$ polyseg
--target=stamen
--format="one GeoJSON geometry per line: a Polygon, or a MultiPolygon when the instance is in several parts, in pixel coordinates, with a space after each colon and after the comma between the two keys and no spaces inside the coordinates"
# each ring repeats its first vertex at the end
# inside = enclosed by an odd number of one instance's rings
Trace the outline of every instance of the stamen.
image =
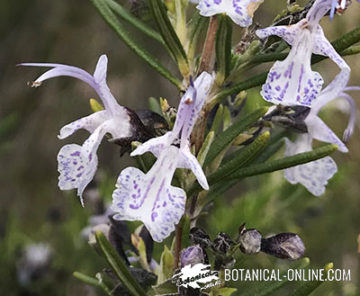
{"type": "Polygon", "coordinates": [[[29,81],[28,80],[27,85],[33,88],[36,88],[42,85],[42,82],[38,81],[29,81]]]}
{"type": "Polygon", "coordinates": [[[187,98],[185,101],[185,104],[189,105],[192,104],[193,100],[191,98],[187,98]]]}

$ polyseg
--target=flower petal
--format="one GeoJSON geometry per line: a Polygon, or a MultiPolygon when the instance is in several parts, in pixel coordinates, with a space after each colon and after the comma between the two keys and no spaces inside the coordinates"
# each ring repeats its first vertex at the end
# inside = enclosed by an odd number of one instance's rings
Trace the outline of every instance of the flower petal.
{"type": "Polygon", "coordinates": [[[107,72],[107,68],[108,60],[106,55],[101,55],[97,63],[93,76],[96,82],[99,83],[106,80],[107,72]]]}
{"type": "Polygon", "coordinates": [[[323,16],[332,9],[335,0],[316,0],[307,14],[306,18],[310,25],[313,26],[317,25],[323,16]]]}
{"type": "Polygon", "coordinates": [[[287,58],[283,61],[277,61],[273,66],[270,71],[266,82],[262,88],[261,94],[265,100],[274,104],[311,106],[311,102],[317,97],[321,90],[323,84],[323,80],[319,73],[312,71],[310,65],[312,43],[310,31],[306,30],[305,29],[296,41],[287,58]]]}
{"type": "Polygon", "coordinates": [[[174,230],[176,225],[180,220],[185,210],[186,193],[180,188],[171,186],[171,181],[177,165],[178,151],[176,147],[171,146],[166,150],[164,150],[152,168],[146,175],[137,168],[129,167],[122,171],[118,178],[116,186],[117,188],[113,193],[113,201],[111,209],[117,213],[113,218],[119,220],[131,220],[129,221],[139,220],[143,222],[154,240],[160,242],[171,234],[174,230]]]}
{"type": "Polygon", "coordinates": [[[206,190],[209,190],[209,186],[205,175],[200,164],[199,163],[196,157],[190,152],[189,148],[185,149],[180,149],[180,157],[178,165],[177,164],[178,168],[184,168],[189,169],[193,172],[202,188],[206,190]]]}
{"type": "Polygon", "coordinates": [[[349,80],[350,75],[350,71],[346,70],[348,69],[343,69],[321,92],[318,97],[314,100],[311,107],[312,107],[311,113],[316,114],[320,111],[320,109],[333,100],[339,97],[340,94],[344,91],[347,84],[349,80]]]}
{"type": "Polygon", "coordinates": [[[82,194],[86,186],[90,183],[94,176],[97,168],[98,162],[96,151],[106,131],[104,127],[104,124],[96,129],[84,143],[82,146],[75,144],[64,145],[59,152],[57,157],[58,161],[59,181],[58,185],[61,190],[77,189],[77,194],[79,197],[82,205],[84,205],[82,197],[82,194]]]}
{"type": "Polygon", "coordinates": [[[275,26],[269,27],[262,29],[256,30],[256,34],[260,39],[264,39],[270,36],[275,35],[281,38],[287,42],[288,44],[293,45],[295,40],[296,40],[298,35],[300,32],[302,26],[304,25],[305,21],[303,20],[298,23],[293,25],[287,26],[275,26]]]}
{"type": "Polygon", "coordinates": [[[309,135],[314,139],[324,142],[335,144],[338,146],[340,151],[345,153],[349,151],[348,150],[344,143],[340,140],[332,130],[317,116],[307,116],[309,117],[305,119],[305,122],[307,126],[309,135]]]}
{"type": "Polygon", "coordinates": [[[114,97],[111,92],[108,86],[106,81],[107,75],[107,68],[108,60],[106,55],[102,55],[99,59],[94,72],[94,78],[97,85],[97,90],[98,94],[102,100],[104,105],[107,110],[114,114],[117,112],[124,113],[126,112],[125,108],[119,105],[114,97]]]}
{"type": "Polygon", "coordinates": [[[339,98],[346,100],[349,106],[349,110],[350,116],[348,124],[343,134],[343,141],[346,142],[349,140],[353,133],[355,128],[357,111],[357,107],[355,102],[352,97],[348,94],[347,93],[344,93],[340,94],[339,98]]]}
{"type": "Polygon", "coordinates": [[[103,102],[105,109],[111,112],[114,112],[119,109],[125,109],[117,104],[116,100],[111,93],[107,85],[106,80],[107,63],[107,59],[106,55],[103,55],[99,58],[94,75],[94,77],[87,72],[77,67],[60,64],[46,63],[23,63],[19,65],[24,66],[47,67],[54,68],[49,70],[40,76],[33,84],[34,86],[38,86],[45,80],[56,77],[63,76],[67,76],[76,78],[83,81],[91,86],[98,94],[103,102]]]}
{"type": "MultiPolygon", "coordinates": [[[[328,183],[328,180],[332,178],[337,171],[337,166],[335,162],[331,157],[327,156],[327,157],[301,165],[300,165],[284,170],[284,176],[291,184],[295,184],[299,183],[303,185],[310,192],[314,195],[318,196],[322,195],[325,191],[325,187],[328,183]]],[[[293,155],[301,152],[297,150],[298,138],[295,143],[288,140],[286,142],[286,151],[285,155],[293,155]]]]}
{"type": "Polygon", "coordinates": [[[58,137],[59,139],[63,139],[71,135],[75,132],[80,129],[85,129],[89,131],[91,133],[95,131],[95,129],[109,119],[109,115],[107,111],[103,110],[105,111],[100,111],[79,119],[66,125],[60,130],[60,134],[58,137]]]}
{"type": "Polygon", "coordinates": [[[313,38],[315,39],[313,51],[314,54],[317,54],[329,57],[332,61],[336,63],[340,68],[341,69],[347,69],[350,73],[350,68],[345,61],[336,51],[328,40],[325,36],[323,30],[320,25],[317,25],[313,38]]]}
{"type": "Polygon", "coordinates": [[[225,13],[237,24],[242,27],[249,27],[252,23],[252,18],[255,11],[258,7],[264,0],[200,0],[197,9],[199,9],[201,15],[206,16],[212,16],[218,14],[225,13]]]}
{"type": "Polygon", "coordinates": [[[87,72],[77,67],[62,64],[46,63],[23,63],[19,65],[21,66],[44,67],[50,67],[54,68],[49,70],[36,79],[33,84],[35,87],[39,85],[44,81],[55,77],[66,76],[76,78],[88,84],[96,90],[96,84],[94,78],[87,72]]]}

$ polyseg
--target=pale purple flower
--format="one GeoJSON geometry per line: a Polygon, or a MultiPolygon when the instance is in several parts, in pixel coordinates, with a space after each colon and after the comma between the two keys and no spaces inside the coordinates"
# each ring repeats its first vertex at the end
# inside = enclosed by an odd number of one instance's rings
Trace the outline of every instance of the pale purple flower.
{"type": "MultiPolygon", "coordinates": [[[[335,134],[317,115],[321,108],[330,102],[335,99],[345,99],[354,108],[354,103],[352,99],[345,91],[360,90],[358,87],[346,87],[349,76],[349,72],[341,72],[336,77],[320,94],[318,99],[314,102],[311,110],[305,121],[309,133],[299,135],[293,143],[286,138],[286,150],[285,155],[289,156],[304,152],[311,151],[313,139],[337,145],[340,151],[345,153],[349,151],[345,145],[335,134]]],[[[321,159],[284,170],[285,177],[291,184],[295,184],[299,183],[306,187],[309,192],[316,196],[322,195],[325,191],[325,186],[337,171],[337,166],[335,162],[331,157],[328,156],[321,159]]],[[[344,134],[344,138],[348,139],[354,130],[356,109],[352,108],[348,126],[344,134]]]]}
{"type": "MultiPolygon", "coordinates": [[[[347,4],[348,0],[332,0],[332,4],[330,12],[330,19],[332,20],[334,17],[336,11],[338,10],[342,11],[346,9],[347,8],[347,4]]],[[[358,0],[356,1],[360,3],[360,0],[358,0]]]]}
{"type": "Polygon", "coordinates": [[[265,38],[271,35],[277,35],[283,39],[292,46],[289,54],[285,60],[275,62],[270,71],[266,82],[262,88],[261,94],[266,101],[276,104],[288,105],[289,106],[294,105],[311,106],[313,100],[317,99],[323,85],[323,79],[320,74],[311,70],[311,58],[312,54],[317,54],[327,56],[337,64],[342,71],[350,72],[350,68],[342,58],[335,50],[325,36],[319,22],[322,17],[331,9],[333,0],[317,0],[307,14],[306,18],[296,24],[288,26],[276,26],[258,30],[256,33],[259,38],[265,38]]]}
{"type": "Polygon", "coordinates": [[[205,175],[197,159],[190,151],[189,138],[197,118],[203,106],[211,86],[214,77],[204,71],[189,88],[182,98],[180,102],[176,119],[173,130],[160,137],[154,138],[144,143],[131,153],[131,156],[141,155],[147,152],[153,153],[158,159],[150,170],[145,174],[137,168],[129,167],[122,171],[119,176],[113,196],[112,210],[117,213],[113,218],[119,220],[142,221],[155,241],[160,242],[165,238],[169,236],[184,213],[186,197],[185,190],[170,185],[176,169],[181,168],[191,169],[201,186],[205,189],[209,188],[205,175]]]}
{"type": "Polygon", "coordinates": [[[202,16],[208,17],[213,16],[217,14],[227,14],[231,18],[233,22],[242,27],[249,27],[252,23],[252,18],[255,11],[258,7],[264,0],[201,0],[197,1],[191,1],[195,3],[199,2],[198,3],[197,8],[202,16]]]}
{"type": "Polygon", "coordinates": [[[86,129],[91,133],[90,137],[84,142],[82,146],[75,144],[69,144],[62,147],[57,156],[58,161],[59,181],[58,185],[61,190],[77,189],[77,194],[80,198],[82,206],[83,204],[82,194],[84,190],[93,178],[97,169],[98,161],[96,152],[105,134],[109,133],[113,139],[117,139],[129,137],[132,133],[127,109],[119,105],[111,93],[106,83],[107,63],[108,61],[106,55],[102,55],[99,59],[93,75],[79,68],[71,66],[59,64],[39,63],[23,63],[22,66],[50,67],[52,68],[40,76],[32,85],[36,87],[40,85],[44,81],[51,78],[61,76],[70,76],[82,80],[91,86],[97,93],[101,99],[105,109],[77,120],[64,126],[60,131],[59,139],[63,139],[71,135],[79,129],[86,129]]]}

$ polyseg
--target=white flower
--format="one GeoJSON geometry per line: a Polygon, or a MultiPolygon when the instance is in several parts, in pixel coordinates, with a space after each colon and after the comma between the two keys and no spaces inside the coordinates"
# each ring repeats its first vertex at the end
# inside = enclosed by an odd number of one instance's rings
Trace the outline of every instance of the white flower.
{"type": "Polygon", "coordinates": [[[277,35],[283,39],[292,46],[290,53],[284,61],[277,61],[273,66],[270,71],[266,82],[262,88],[261,94],[266,101],[276,104],[280,104],[290,106],[294,105],[311,106],[312,101],[317,98],[322,88],[323,80],[319,73],[312,71],[311,66],[311,58],[312,54],[317,54],[327,56],[337,64],[342,71],[350,72],[350,68],[327,40],[319,23],[320,19],[331,9],[333,0],[316,0],[306,17],[295,25],[270,27],[256,31],[259,38],[265,38],[271,35],[277,35]]]}
{"type": "Polygon", "coordinates": [[[201,186],[205,189],[209,188],[205,175],[195,156],[190,152],[189,139],[194,125],[207,96],[214,78],[204,71],[189,88],[182,98],[180,102],[176,119],[173,130],[160,137],[151,139],[144,143],[131,153],[131,156],[141,155],[146,152],[151,152],[158,158],[152,168],[145,174],[137,168],[129,167],[122,171],[117,181],[116,189],[113,193],[113,199],[112,210],[117,213],[113,218],[119,220],[142,221],[155,241],[160,242],[171,234],[184,213],[186,198],[185,190],[171,185],[176,168],[184,168],[192,170],[201,186]]]}
{"type": "Polygon", "coordinates": [[[96,152],[105,134],[108,133],[115,139],[128,138],[132,133],[132,129],[129,120],[128,110],[118,104],[116,100],[111,93],[106,83],[107,63],[107,59],[106,55],[102,55],[99,59],[95,71],[93,75],[79,68],[71,66],[59,64],[37,63],[25,63],[20,65],[24,66],[53,67],[40,76],[32,85],[38,87],[43,81],[54,77],[63,76],[70,76],[82,80],[91,86],[97,93],[101,99],[105,109],[77,120],[64,126],[60,131],[59,139],[63,139],[71,135],[79,129],[86,129],[91,133],[90,137],[84,142],[82,146],[75,144],[64,145],[59,152],[57,157],[58,161],[58,170],[60,174],[58,184],[61,190],[77,189],[77,193],[83,206],[82,194],[84,190],[93,178],[97,169],[98,161],[96,152]]]}
{"type": "MultiPolygon", "coordinates": [[[[311,151],[313,139],[338,145],[340,151],[345,153],[349,151],[345,145],[335,134],[317,115],[321,108],[330,102],[335,99],[344,99],[354,108],[354,104],[352,98],[344,91],[360,90],[360,88],[354,87],[346,87],[349,77],[348,72],[340,72],[337,76],[320,94],[317,100],[313,102],[312,108],[305,121],[309,133],[298,136],[294,143],[286,138],[286,150],[285,155],[289,156],[304,152],[311,151]]],[[[328,181],[337,171],[337,166],[335,162],[331,157],[328,156],[321,159],[286,169],[284,172],[285,177],[290,183],[295,184],[299,183],[306,187],[309,192],[316,196],[323,194],[328,181]]],[[[354,130],[356,109],[353,108],[350,118],[348,126],[344,134],[344,138],[348,139],[354,130]]]]}

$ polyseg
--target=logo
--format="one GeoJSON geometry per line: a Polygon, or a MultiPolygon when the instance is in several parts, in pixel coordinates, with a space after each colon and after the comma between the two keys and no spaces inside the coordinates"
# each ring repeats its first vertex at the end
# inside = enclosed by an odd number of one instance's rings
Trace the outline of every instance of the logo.
{"type": "Polygon", "coordinates": [[[203,290],[214,286],[221,285],[221,281],[218,275],[218,271],[213,271],[210,269],[210,265],[205,265],[200,263],[193,266],[189,265],[182,268],[181,271],[176,274],[172,277],[172,282],[175,283],[178,287],[181,286],[186,288],[190,288],[203,290]]]}

